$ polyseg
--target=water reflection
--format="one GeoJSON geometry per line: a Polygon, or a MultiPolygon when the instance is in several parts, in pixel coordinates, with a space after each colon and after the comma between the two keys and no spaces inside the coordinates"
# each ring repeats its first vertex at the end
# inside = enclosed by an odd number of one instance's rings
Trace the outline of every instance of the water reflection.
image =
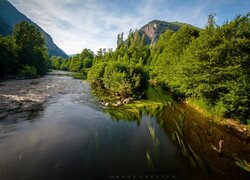
{"type": "Polygon", "coordinates": [[[228,177],[243,179],[248,175],[235,165],[234,159],[229,159],[232,153],[242,153],[242,157],[236,154],[239,165],[244,165],[245,161],[239,161],[244,157],[249,157],[248,144],[242,145],[243,149],[235,147],[230,148],[228,142],[238,144],[242,142],[230,136],[207,124],[199,122],[203,117],[185,106],[172,103],[168,101],[163,103],[158,101],[153,103],[150,101],[140,102],[134,105],[129,105],[115,109],[111,108],[103,112],[96,101],[91,95],[87,83],[67,77],[60,76],[60,82],[56,76],[51,76],[53,82],[68,84],[69,89],[63,90],[63,94],[57,95],[46,103],[43,109],[38,110],[35,114],[30,116],[30,121],[24,121],[17,117],[17,123],[8,126],[4,126],[5,121],[1,121],[0,142],[0,179],[99,179],[105,179],[112,176],[121,175],[133,176],[148,175],[164,175],[168,177],[173,175],[179,179],[204,179],[228,177]],[[211,144],[215,144],[221,137],[225,140],[225,156],[219,157],[216,152],[212,150],[211,144]],[[225,174],[227,167],[231,171],[225,174]]]}
{"type": "Polygon", "coordinates": [[[82,178],[89,179],[105,178],[111,175],[122,174],[128,175],[149,174],[165,174],[167,173],[180,175],[185,173],[178,173],[179,169],[186,170],[187,166],[176,149],[168,138],[159,128],[154,118],[147,116],[142,116],[140,127],[138,127],[136,121],[129,122],[125,121],[112,121],[109,116],[88,106],[68,101],[70,98],[65,96],[56,103],[49,103],[42,116],[36,117],[38,120],[31,124],[26,121],[16,124],[17,128],[13,134],[0,143],[0,175],[1,179],[67,179],[71,178],[76,179],[82,178]]]}
{"type": "Polygon", "coordinates": [[[161,116],[157,118],[158,123],[162,124],[165,131],[174,142],[178,144],[181,150],[183,155],[187,157],[192,165],[197,168],[200,169],[210,177],[214,179],[215,178],[242,179],[249,178],[249,173],[238,168],[235,164],[235,158],[233,158],[235,155],[242,158],[250,159],[250,156],[245,153],[246,152],[250,152],[250,148],[249,143],[242,141],[234,136],[218,128],[208,121],[208,119],[204,116],[185,104],[177,104],[172,108],[165,108],[161,116]],[[210,147],[213,145],[217,146],[218,142],[223,138],[225,142],[225,146],[223,150],[222,157],[215,151],[210,147]]]}
{"type": "MultiPolygon", "coordinates": [[[[114,119],[131,121],[136,120],[137,124],[140,125],[142,117],[146,115],[149,117],[155,117],[159,127],[165,131],[165,132],[179,149],[182,154],[189,162],[189,164],[202,173],[202,178],[213,178],[246,179],[250,178],[249,170],[250,172],[250,146],[248,142],[245,142],[213,125],[207,118],[184,103],[164,103],[164,105],[155,103],[151,104],[146,103],[136,102],[136,105],[125,105],[125,107],[118,107],[120,108],[106,110],[114,119]],[[222,138],[225,143],[222,154],[218,154],[218,144],[222,138]]],[[[155,149],[152,151],[147,151],[145,152],[148,165],[153,169],[154,160],[151,160],[157,157],[158,147],[162,141],[160,141],[156,135],[154,127],[149,123],[147,123],[149,133],[154,144],[155,149]],[[154,158],[151,158],[153,154],[154,158]]],[[[201,177],[199,175],[194,177],[201,177]]]]}

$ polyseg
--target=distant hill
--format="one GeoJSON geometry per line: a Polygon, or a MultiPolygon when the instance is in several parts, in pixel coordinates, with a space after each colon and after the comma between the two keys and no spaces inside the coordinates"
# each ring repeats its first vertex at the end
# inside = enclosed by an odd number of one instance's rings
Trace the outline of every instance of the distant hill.
{"type": "Polygon", "coordinates": [[[145,39],[146,43],[151,45],[157,42],[160,37],[160,35],[166,31],[167,30],[171,30],[175,32],[179,30],[181,27],[185,25],[195,27],[193,26],[185,23],[177,22],[167,22],[158,20],[154,20],[145,25],[141,28],[140,27],[139,31],[138,31],[141,36],[144,35],[145,35],[145,39]]]}
{"type": "Polygon", "coordinates": [[[26,21],[36,26],[43,35],[44,35],[47,47],[48,47],[50,57],[51,56],[60,56],[66,58],[68,57],[68,55],[56,45],[50,35],[46,32],[40,27],[29,19],[23,14],[16,9],[11,3],[6,0],[0,0],[0,34],[2,34],[4,36],[11,35],[12,33],[13,27],[18,23],[22,21],[26,21]]]}

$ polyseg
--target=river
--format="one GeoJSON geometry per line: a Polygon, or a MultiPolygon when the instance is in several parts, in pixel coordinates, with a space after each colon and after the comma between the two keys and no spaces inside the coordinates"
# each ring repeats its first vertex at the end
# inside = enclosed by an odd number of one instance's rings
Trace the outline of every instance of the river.
{"type": "Polygon", "coordinates": [[[204,117],[183,105],[177,105],[164,109],[157,118],[144,112],[139,120],[130,120],[116,119],[104,111],[107,107],[100,104],[97,98],[92,95],[88,83],[85,81],[74,79],[65,72],[58,71],[44,77],[32,80],[12,80],[0,83],[0,176],[0,180],[41,179],[84,179],[88,180],[95,179],[219,179],[250,179],[249,173],[236,165],[236,160],[245,159],[250,162],[249,142],[245,142],[219,129],[212,124],[197,122],[204,117]],[[213,148],[221,138],[225,141],[225,148],[224,155],[220,156],[213,148]]]}

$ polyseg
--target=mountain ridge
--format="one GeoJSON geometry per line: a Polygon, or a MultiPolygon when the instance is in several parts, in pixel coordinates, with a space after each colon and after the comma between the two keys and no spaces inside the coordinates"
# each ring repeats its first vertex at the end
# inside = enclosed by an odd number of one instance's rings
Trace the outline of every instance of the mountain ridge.
{"type": "Polygon", "coordinates": [[[12,34],[12,29],[13,31],[14,26],[22,21],[25,21],[33,25],[37,28],[38,28],[45,38],[46,45],[48,48],[50,57],[51,56],[60,56],[66,58],[68,57],[68,55],[54,43],[52,37],[38,25],[32,21],[22,13],[15,8],[9,1],[5,0],[0,0],[0,34],[4,35],[2,36],[7,36],[12,34]]]}
{"type": "Polygon", "coordinates": [[[170,22],[159,20],[153,20],[143,26],[138,30],[138,32],[142,37],[144,34],[145,38],[145,42],[150,45],[152,45],[156,43],[159,39],[161,34],[165,32],[167,30],[171,30],[175,32],[179,30],[181,27],[186,25],[187,26],[193,27],[198,29],[200,29],[196,27],[189,24],[176,21],[177,22],[170,22]]]}

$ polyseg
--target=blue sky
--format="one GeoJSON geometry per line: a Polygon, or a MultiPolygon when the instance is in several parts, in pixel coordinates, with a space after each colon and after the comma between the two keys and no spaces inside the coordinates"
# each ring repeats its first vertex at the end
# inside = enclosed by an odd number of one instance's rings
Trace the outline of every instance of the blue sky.
{"type": "Polygon", "coordinates": [[[9,0],[19,11],[23,13],[29,18],[40,26],[51,35],[55,43],[68,54],[80,53],[85,47],[95,51],[101,48],[115,48],[116,42],[117,34],[123,32],[127,34],[130,29],[138,29],[150,21],[157,19],[171,22],[174,21],[178,21],[188,23],[203,28],[207,22],[207,17],[209,13],[213,12],[217,14],[216,17],[217,24],[222,24],[225,20],[234,18],[238,14],[245,14],[250,11],[250,0],[9,0]]]}

